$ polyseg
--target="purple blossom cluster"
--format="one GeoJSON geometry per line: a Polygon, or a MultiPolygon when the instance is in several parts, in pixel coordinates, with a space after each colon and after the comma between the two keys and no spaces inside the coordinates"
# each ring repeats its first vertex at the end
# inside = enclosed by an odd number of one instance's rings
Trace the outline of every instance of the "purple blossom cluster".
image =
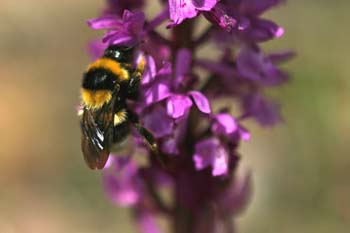
{"type": "Polygon", "coordinates": [[[251,189],[250,173],[238,178],[236,172],[240,157],[237,150],[241,141],[248,141],[251,135],[242,124],[247,119],[253,119],[263,126],[271,126],[280,121],[279,105],[264,96],[263,92],[267,88],[279,86],[288,80],[288,75],[276,65],[294,55],[290,52],[265,54],[260,47],[260,43],[283,36],[284,29],[275,23],[262,17],[265,11],[280,4],[283,0],[162,0],[162,10],[154,18],[149,19],[142,10],[147,2],[140,0],[108,0],[107,5],[99,18],[88,20],[90,28],[107,30],[103,37],[91,43],[89,48],[93,58],[98,58],[107,46],[113,44],[129,46],[137,46],[139,54],[144,54],[146,65],[142,80],[140,99],[132,104],[133,109],[140,115],[143,126],[153,132],[159,147],[159,154],[149,151],[137,134],[133,135],[133,149],[123,155],[111,156],[104,171],[104,187],[109,198],[117,205],[132,207],[141,233],[161,232],[157,225],[156,216],[167,216],[175,232],[209,233],[218,232],[234,232],[233,217],[244,209],[249,200],[251,189]],[[198,24],[198,17],[207,18],[207,28],[197,37],[193,33],[198,24]],[[205,54],[198,53],[198,48],[210,43],[218,57],[212,57],[210,51],[205,54]],[[214,106],[223,99],[232,104],[220,109],[214,106]],[[159,32],[164,21],[169,36],[165,36],[159,32]],[[164,189],[172,198],[164,198],[164,189]],[[148,161],[140,164],[140,157],[148,161]],[[232,116],[231,109],[239,113],[232,116]]]}

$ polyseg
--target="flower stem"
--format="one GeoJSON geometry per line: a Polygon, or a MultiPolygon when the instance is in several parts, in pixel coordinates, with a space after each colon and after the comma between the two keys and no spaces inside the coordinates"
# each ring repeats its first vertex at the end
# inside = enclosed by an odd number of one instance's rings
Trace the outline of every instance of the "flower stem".
{"type": "Polygon", "coordinates": [[[174,63],[177,52],[180,48],[187,48],[193,51],[194,47],[193,40],[193,36],[194,20],[185,20],[183,23],[173,28],[172,33],[172,61],[174,65],[174,63]]]}

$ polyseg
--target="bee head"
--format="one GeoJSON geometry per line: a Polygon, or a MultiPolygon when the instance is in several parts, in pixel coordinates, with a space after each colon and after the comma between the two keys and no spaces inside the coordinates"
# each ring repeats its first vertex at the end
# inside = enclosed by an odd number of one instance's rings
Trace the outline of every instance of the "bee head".
{"type": "Polygon", "coordinates": [[[104,52],[104,53],[103,57],[110,58],[121,63],[132,63],[133,58],[134,50],[135,47],[131,47],[115,45],[110,45],[104,52]]]}

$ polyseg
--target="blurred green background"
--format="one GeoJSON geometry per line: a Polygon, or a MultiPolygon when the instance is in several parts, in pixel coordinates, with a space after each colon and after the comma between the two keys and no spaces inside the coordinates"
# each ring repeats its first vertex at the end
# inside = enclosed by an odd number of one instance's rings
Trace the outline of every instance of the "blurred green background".
{"type": "MultiPolygon", "coordinates": [[[[0,232],[8,233],[27,232],[41,233],[80,232],[88,233],[99,232],[135,232],[128,210],[112,206],[105,197],[101,187],[100,175],[86,168],[80,150],[80,132],[74,108],[79,101],[78,94],[81,74],[89,60],[85,52],[86,42],[99,34],[88,29],[84,20],[96,16],[104,1],[64,0],[59,1],[45,0],[28,0],[24,1],[0,0],[0,188],[0,232]]],[[[266,44],[268,51],[287,48],[294,49],[299,56],[284,66],[294,76],[290,83],[270,93],[281,101],[285,123],[275,128],[261,129],[252,121],[248,125],[252,132],[251,142],[242,145],[240,151],[243,156],[242,168],[253,170],[254,180],[254,197],[246,213],[238,218],[238,230],[245,233],[274,232],[295,233],[348,232],[350,227],[350,66],[349,58],[350,23],[350,2],[343,0],[333,1],[317,0],[289,0],[288,4],[272,11],[267,16],[274,19],[286,29],[285,37],[266,44]]]]}

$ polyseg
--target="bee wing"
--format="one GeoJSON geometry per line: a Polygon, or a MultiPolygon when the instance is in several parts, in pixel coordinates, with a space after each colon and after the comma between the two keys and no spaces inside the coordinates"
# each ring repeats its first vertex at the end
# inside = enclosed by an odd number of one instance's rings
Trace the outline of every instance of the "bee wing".
{"type": "Polygon", "coordinates": [[[98,110],[93,110],[84,108],[82,117],[81,121],[82,139],[81,145],[85,160],[88,166],[92,169],[102,169],[105,165],[109,156],[110,150],[111,145],[113,140],[114,120],[114,107],[115,97],[113,97],[111,101],[98,110]]]}

